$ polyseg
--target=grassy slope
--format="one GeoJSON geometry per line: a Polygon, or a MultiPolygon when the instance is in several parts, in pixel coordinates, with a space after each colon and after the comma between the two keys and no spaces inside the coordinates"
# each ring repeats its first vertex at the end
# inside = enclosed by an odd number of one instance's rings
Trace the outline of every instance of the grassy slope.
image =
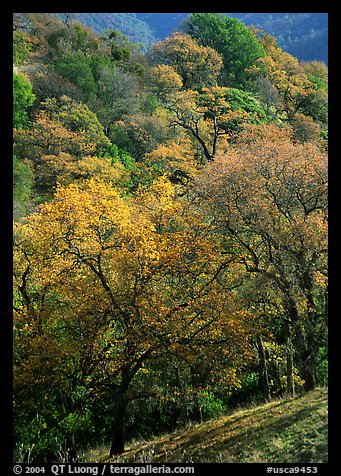
{"type": "Polygon", "coordinates": [[[107,458],[108,448],[89,452],[84,455],[83,461],[95,461],[125,463],[123,462],[180,463],[246,462],[309,463],[327,462],[327,429],[328,397],[327,388],[314,390],[294,399],[279,399],[267,404],[251,408],[239,410],[225,416],[199,424],[192,425],[187,428],[156,439],[152,441],[127,446],[126,452],[112,459],[107,458]]]}

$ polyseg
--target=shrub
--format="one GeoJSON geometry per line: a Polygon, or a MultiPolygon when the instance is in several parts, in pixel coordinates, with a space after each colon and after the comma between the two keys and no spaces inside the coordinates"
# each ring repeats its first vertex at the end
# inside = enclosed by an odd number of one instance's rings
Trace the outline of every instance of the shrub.
{"type": "Polygon", "coordinates": [[[32,91],[32,85],[29,79],[24,74],[20,73],[14,73],[13,76],[13,127],[18,129],[22,129],[28,127],[28,110],[35,100],[35,96],[32,91]]]}
{"type": "Polygon", "coordinates": [[[207,390],[200,392],[198,399],[199,406],[201,409],[203,419],[214,418],[222,414],[225,408],[222,400],[218,397],[210,390],[207,390]]]}

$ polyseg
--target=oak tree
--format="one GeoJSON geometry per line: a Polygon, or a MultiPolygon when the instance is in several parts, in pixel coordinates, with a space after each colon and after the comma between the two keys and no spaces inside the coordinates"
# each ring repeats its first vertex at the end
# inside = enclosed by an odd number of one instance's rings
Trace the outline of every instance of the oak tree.
{"type": "MultiPolygon", "coordinates": [[[[221,345],[221,353],[228,355],[230,382],[237,376],[233,369],[237,361],[250,359],[249,334],[245,329],[250,316],[237,307],[229,287],[234,278],[217,279],[230,263],[219,251],[219,243],[212,239],[202,214],[176,199],[174,188],[163,178],[149,188],[141,188],[134,199],[125,201],[114,188],[94,178],[81,184],[72,184],[67,187],[59,187],[52,201],[41,206],[39,210],[28,218],[27,223],[17,225],[15,245],[15,285],[18,295],[16,308],[22,322],[27,322],[34,332],[25,354],[19,361],[16,371],[19,385],[25,386],[25,379],[32,381],[32,371],[37,385],[45,385],[45,378],[41,357],[52,353],[50,372],[69,361],[85,389],[84,398],[104,387],[110,389],[114,403],[111,454],[122,452],[124,447],[128,401],[139,397],[134,390],[134,380],[144,363],[155,358],[166,359],[169,352],[182,353],[190,347],[192,355],[206,346],[212,352],[215,345],[221,345]],[[29,362],[37,352],[33,350],[43,338],[45,351],[32,367],[29,362]],[[57,339],[59,351],[57,355],[53,344],[57,339]]],[[[57,388],[62,392],[61,381],[56,381],[57,388]]]]}
{"type": "Polygon", "coordinates": [[[293,364],[294,352],[307,388],[312,388],[316,381],[316,360],[319,347],[324,340],[326,331],[324,302],[326,289],[327,257],[327,155],[312,143],[297,144],[292,142],[289,131],[270,125],[260,128],[250,127],[247,133],[241,134],[235,147],[209,165],[198,182],[198,193],[206,202],[222,231],[228,236],[233,236],[240,252],[244,250],[244,255],[241,260],[245,266],[246,271],[260,280],[262,289],[267,281],[277,299],[280,295],[282,313],[282,326],[288,349],[288,391],[293,395],[293,364]]]}

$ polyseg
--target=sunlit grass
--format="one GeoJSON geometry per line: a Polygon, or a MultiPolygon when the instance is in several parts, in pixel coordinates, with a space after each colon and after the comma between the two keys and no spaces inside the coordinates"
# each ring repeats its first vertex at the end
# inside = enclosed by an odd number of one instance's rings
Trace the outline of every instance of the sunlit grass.
{"type": "Polygon", "coordinates": [[[108,457],[108,448],[103,447],[90,451],[83,455],[82,460],[88,462],[95,461],[99,462],[110,461],[120,463],[130,462],[159,463],[242,462],[264,462],[283,463],[288,462],[312,463],[327,462],[328,456],[327,438],[328,398],[327,388],[314,390],[294,399],[277,399],[272,402],[259,406],[237,410],[230,414],[199,424],[194,424],[184,429],[147,442],[133,442],[127,445],[126,451],[122,454],[110,459],[108,457]]]}

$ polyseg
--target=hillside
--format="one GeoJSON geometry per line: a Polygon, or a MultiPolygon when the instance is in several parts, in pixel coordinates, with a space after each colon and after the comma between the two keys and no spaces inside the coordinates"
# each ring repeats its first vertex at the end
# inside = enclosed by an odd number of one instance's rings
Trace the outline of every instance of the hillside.
{"type": "Polygon", "coordinates": [[[307,61],[319,60],[328,64],[328,13],[228,13],[227,15],[234,17],[246,25],[254,25],[276,37],[281,48],[299,59],[307,61]]]}
{"type": "MultiPolygon", "coordinates": [[[[279,44],[284,50],[301,60],[309,61],[316,60],[322,61],[328,64],[328,13],[224,13],[227,15],[236,18],[247,26],[254,25],[259,28],[276,37],[279,44]]],[[[188,14],[184,13],[137,13],[135,17],[148,23],[152,31],[157,38],[163,39],[179,27],[183,21],[187,18],[188,14]]]]}
{"type": "MultiPolygon", "coordinates": [[[[301,60],[310,61],[315,60],[322,61],[328,64],[328,13],[226,13],[226,15],[236,18],[246,25],[254,25],[276,37],[279,44],[284,50],[301,60]]],[[[73,16],[99,33],[108,28],[115,28],[127,35],[133,41],[143,42],[148,46],[157,40],[164,39],[178,29],[189,14],[185,13],[77,13],[73,16]]]]}
{"type": "Polygon", "coordinates": [[[196,424],[189,427],[150,441],[128,445],[125,453],[112,460],[107,459],[108,449],[104,448],[84,454],[83,461],[91,462],[95,461],[123,463],[128,462],[178,463],[219,462],[273,462],[312,463],[327,462],[327,430],[328,396],[326,388],[320,388],[291,400],[281,399],[255,407],[237,410],[230,414],[200,424],[196,424]]]}
{"type": "MultiPolygon", "coordinates": [[[[142,19],[138,18],[138,16],[132,13],[72,13],[73,18],[92,28],[97,33],[101,33],[107,29],[115,29],[127,35],[130,40],[136,43],[139,42],[144,43],[147,47],[156,41],[156,39],[149,24],[142,19]]],[[[63,19],[66,14],[59,14],[63,19]]]]}
{"type": "MultiPolygon", "coordinates": [[[[255,404],[285,394],[301,394],[328,385],[328,67],[320,62],[301,62],[280,48],[273,37],[255,35],[237,19],[203,13],[191,16],[187,34],[172,35],[147,50],[115,30],[101,35],[66,14],[63,20],[51,13],[20,13],[13,15],[13,307],[13,460],[24,463],[77,462],[82,450],[110,445],[88,459],[105,459],[108,454],[134,461],[203,461],[326,460],[326,394],[314,393],[291,402],[275,401],[270,405],[231,414],[247,402],[255,404]],[[205,424],[186,426],[193,421],[205,424]]],[[[122,14],[125,26],[133,16],[122,14]]]]}

